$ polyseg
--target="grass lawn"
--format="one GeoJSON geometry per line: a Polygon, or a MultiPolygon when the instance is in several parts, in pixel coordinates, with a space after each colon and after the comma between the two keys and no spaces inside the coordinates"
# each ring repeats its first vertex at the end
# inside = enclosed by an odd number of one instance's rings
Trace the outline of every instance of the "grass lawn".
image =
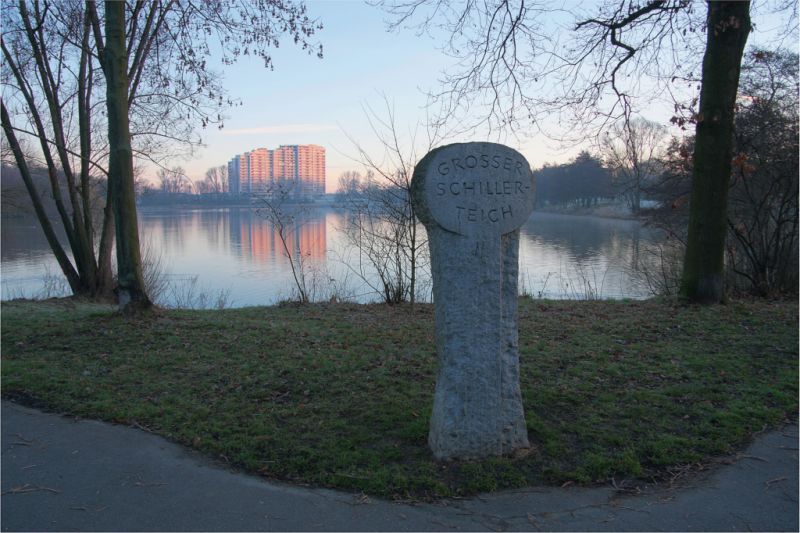
{"type": "Polygon", "coordinates": [[[436,375],[433,307],[335,304],[295,305],[215,311],[162,311],[149,319],[125,319],[106,307],[65,300],[2,303],[2,396],[54,411],[139,426],[266,477],[400,498],[428,498],[534,485],[662,478],[675,470],[742,447],[754,432],[798,416],[798,302],[739,302],[713,307],[685,306],[671,301],[617,302],[561,302],[520,299],[521,386],[532,452],[524,456],[444,463],[435,461],[425,445],[436,375]]]}

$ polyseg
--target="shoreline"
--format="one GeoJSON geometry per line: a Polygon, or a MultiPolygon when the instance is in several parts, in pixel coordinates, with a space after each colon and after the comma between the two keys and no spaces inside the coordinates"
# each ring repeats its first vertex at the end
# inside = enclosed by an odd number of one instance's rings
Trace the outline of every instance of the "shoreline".
{"type": "MultiPolygon", "coordinates": [[[[534,209],[532,215],[537,214],[597,218],[630,221],[642,221],[642,218],[629,213],[621,212],[622,206],[614,205],[607,205],[591,208],[553,209],[554,208],[534,209]]],[[[143,205],[137,204],[137,208],[143,210],[160,211],[238,209],[251,209],[255,210],[259,208],[256,204],[250,203],[224,204],[217,205],[206,204],[177,203],[179,204],[157,204],[143,205]]],[[[293,207],[335,209],[346,209],[346,206],[333,202],[305,203],[289,204],[293,207]]]]}
{"type": "Polygon", "coordinates": [[[584,208],[556,209],[547,208],[539,209],[534,209],[534,213],[541,213],[562,215],[584,217],[590,217],[610,219],[634,221],[641,221],[641,217],[638,217],[630,213],[622,212],[623,207],[618,205],[606,205],[598,207],[584,208]]]}

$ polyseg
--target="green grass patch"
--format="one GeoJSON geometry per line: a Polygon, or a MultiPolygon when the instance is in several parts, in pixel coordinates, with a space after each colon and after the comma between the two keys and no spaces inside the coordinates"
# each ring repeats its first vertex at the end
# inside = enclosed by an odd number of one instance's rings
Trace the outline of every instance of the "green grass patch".
{"type": "Polygon", "coordinates": [[[162,311],[150,318],[126,319],[109,308],[70,301],[8,302],[2,304],[2,395],[55,411],[142,427],[266,477],[401,498],[430,498],[567,481],[589,483],[610,479],[657,477],[672,468],[730,452],[745,444],[754,432],[796,416],[798,397],[798,307],[796,302],[739,302],[713,307],[684,306],[670,301],[620,302],[556,302],[520,299],[521,382],[532,452],[524,456],[437,463],[425,445],[436,375],[433,307],[334,304],[296,305],[216,311],[162,311]]]}

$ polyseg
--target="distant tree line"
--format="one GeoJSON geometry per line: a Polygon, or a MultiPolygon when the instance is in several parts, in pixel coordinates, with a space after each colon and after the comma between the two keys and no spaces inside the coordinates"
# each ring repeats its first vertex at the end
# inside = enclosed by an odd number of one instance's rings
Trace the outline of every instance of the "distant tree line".
{"type": "Polygon", "coordinates": [[[541,169],[534,171],[536,187],[536,209],[548,206],[576,206],[589,207],[595,205],[602,199],[611,198],[615,196],[611,173],[603,164],[602,160],[587,151],[583,151],[569,163],[554,166],[546,165],[541,169]]]}

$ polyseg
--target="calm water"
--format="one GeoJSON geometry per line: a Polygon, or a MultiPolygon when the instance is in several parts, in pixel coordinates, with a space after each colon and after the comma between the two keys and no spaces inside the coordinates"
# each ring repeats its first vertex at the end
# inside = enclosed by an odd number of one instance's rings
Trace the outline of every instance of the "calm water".
{"type": "MultiPolygon", "coordinates": [[[[141,236],[152,256],[159,257],[170,287],[162,293],[161,304],[179,304],[207,294],[206,305],[213,305],[218,295],[224,295],[228,305],[236,307],[274,303],[292,296],[294,284],[290,267],[275,227],[247,208],[174,210],[144,208],[140,212],[141,236]]],[[[520,249],[520,289],[539,297],[556,298],[643,298],[650,294],[634,273],[641,266],[643,249],[656,237],[636,221],[535,213],[522,229],[520,249]]],[[[289,242],[302,252],[312,295],[317,301],[335,296],[363,302],[379,299],[370,285],[376,278],[367,264],[358,261],[358,252],[349,245],[342,231],[345,213],[337,209],[318,208],[303,215],[289,233],[289,242]]],[[[2,298],[7,299],[22,296],[58,295],[68,293],[36,220],[13,218],[2,221],[2,298]]],[[[426,267],[421,276],[422,299],[430,298],[429,274],[426,267]]]]}

